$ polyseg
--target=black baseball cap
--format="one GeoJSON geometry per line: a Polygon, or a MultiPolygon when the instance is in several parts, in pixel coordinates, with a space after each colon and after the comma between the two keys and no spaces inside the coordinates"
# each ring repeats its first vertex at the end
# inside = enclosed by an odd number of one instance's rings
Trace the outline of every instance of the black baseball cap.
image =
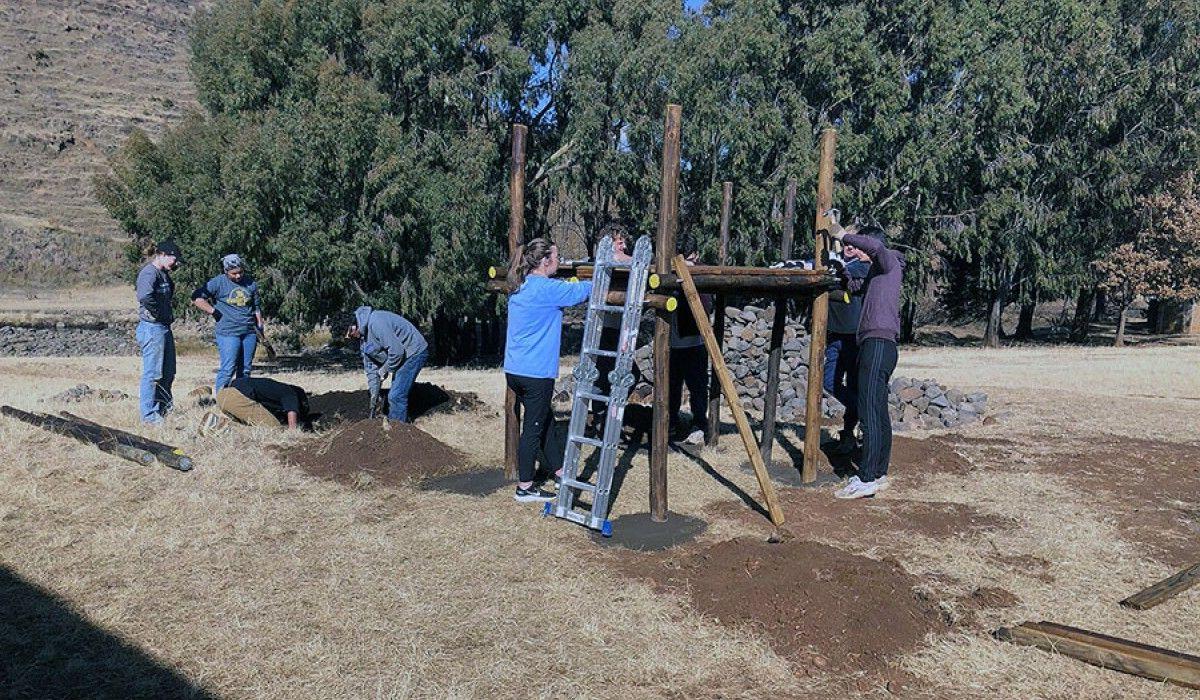
{"type": "Polygon", "coordinates": [[[159,242],[156,246],[156,251],[161,254],[170,255],[175,257],[177,262],[182,263],[183,259],[182,252],[178,245],[171,239],[167,239],[159,242]]]}

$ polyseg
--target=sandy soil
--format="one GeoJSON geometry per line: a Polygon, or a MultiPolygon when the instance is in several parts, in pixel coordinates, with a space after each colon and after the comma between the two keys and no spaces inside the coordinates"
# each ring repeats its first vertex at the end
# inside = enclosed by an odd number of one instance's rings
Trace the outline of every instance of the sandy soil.
{"type": "MultiPolygon", "coordinates": [[[[898,441],[892,489],[873,502],[835,503],[827,487],[782,490],[789,540],[768,547],[769,524],[738,497],[759,497],[735,435],[694,455],[676,451],[669,458],[671,511],[708,522],[698,541],[659,552],[633,553],[598,547],[587,533],[513,502],[506,487],[481,496],[382,484],[346,485],[307,475],[276,458],[271,447],[317,446],[320,438],[237,429],[220,438],[199,438],[193,429],[203,410],[184,399],[165,429],[145,432],[187,448],[199,464],[191,474],[142,468],[8,420],[0,421],[0,591],[19,613],[0,620],[0,680],[17,698],[51,695],[242,697],[827,697],[831,696],[1116,698],[1189,697],[1188,692],[995,641],[987,634],[998,625],[1045,619],[1198,654],[1200,590],[1146,612],[1125,611],[1115,602],[1200,556],[1196,465],[1200,441],[1192,397],[1200,396],[1200,349],[1147,347],[1122,351],[1090,348],[926,349],[903,352],[899,373],[989,392],[1003,419],[958,434],[898,441]],[[937,615],[856,659],[843,652],[886,613],[854,617],[866,581],[887,581],[892,613],[909,605],[937,615]],[[749,562],[744,594],[759,591],[777,603],[738,605],[736,561],[749,562]],[[806,614],[783,594],[789,580],[804,589],[796,597],[822,601],[820,614],[806,614]],[[716,551],[726,565],[708,575],[702,559],[716,551]],[[846,619],[845,629],[819,634],[823,621],[846,619]],[[836,578],[856,565],[875,576],[836,578]],[[640,574],[621,564],[627,556],[643,562],[640,574]],[[845,562],[835,570],[813,562],[845,562]]],[[[62,409],[138,432],[133,400],[63,406],[41,400],[79,383],[136,394],[137,363],[133,358],[0,359],[0,401],[31,410],[62,409]]],[[[503,451],[499,372],[429,369],[420,378],[453,391],[478,393],[484,406],[418,418],[417,427],[464,454],[472,465],[498,465],[503,451]]],[[[612,517],[632,517],[647,510],[646,454],[629,454],[612,517]]],[[[353,371],[283,374],[313,393],[360,390],[362,379],[353,371]]],[[[210,377],[210,351],[182,358],[179,395],[210,377]]],[[[799,426],[785,426],[781,440],[801,445],[799,426]]]]}

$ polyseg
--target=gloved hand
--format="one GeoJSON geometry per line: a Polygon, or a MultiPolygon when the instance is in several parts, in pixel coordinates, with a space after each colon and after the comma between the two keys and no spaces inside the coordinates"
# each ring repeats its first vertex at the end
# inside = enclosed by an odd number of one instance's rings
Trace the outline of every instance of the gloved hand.
{"type": "Polygon", "coordinates": [[[212,314],[211,313],[212,318],[216,321],[220,321],[222,317],[222,312],[218,309],[214,308],[212,314]]]}
{"type": "Polygon", "coordinates": [[[378,391],[374,392],[371,392],[369,396],[369,418],[376,418],[380,404],[380,397],[378,391]]]}

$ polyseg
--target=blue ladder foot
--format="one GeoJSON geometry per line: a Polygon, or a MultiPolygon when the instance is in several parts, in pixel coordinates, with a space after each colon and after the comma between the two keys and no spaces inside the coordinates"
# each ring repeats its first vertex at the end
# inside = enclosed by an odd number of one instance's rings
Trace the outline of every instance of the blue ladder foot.
{"type": "Polygon", "coordinates": [[[544,503],[543,512],[543,517],[551,516],[552,510],[552,502],[548,501],[544,503]]]}
{"type": "Polygon", "coordinates": [[[612,525],[611,521],[605,520],[602,525],[601,530],[602,536],[607,538],[612,536],[612,525]]]}

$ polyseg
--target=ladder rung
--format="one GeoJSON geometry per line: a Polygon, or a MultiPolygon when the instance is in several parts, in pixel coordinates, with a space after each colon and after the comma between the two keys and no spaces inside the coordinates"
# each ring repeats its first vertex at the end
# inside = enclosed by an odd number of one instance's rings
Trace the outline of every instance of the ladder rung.
{"type": "Polygon", "coordinates": [[[625,307],[618,305],[601,304],[588,307],[591,309],[604,312],[616,313],[620,313],[624,312],[625,307]]]}
{"type": "Polygon", "coordinates": [[[561,485],[591,493],[595,493],[596,487],[589,483],[572,479],[564,479],[561,485]]]}
{"type": "Polygon", "coordinates": [[[584,444],[590,445],[596,447],[603,447],[603,441],[582,436],[573,436],[575,435],[569,437],[570,440],[584,444]]]}
{"type": "Polygon", "coordinates": [[[584,352],[593,355],[605,357],[610,357],[614,358],[618,357],[618,352],[610,350],[590,349],[585,349],[584,352]]]}
{"type": "Polygon", "coordinates": [[[605,395],[585,392],[579,392],[578,398],[585,400],[601,401],[607,403],[611,402],[611,397],[605,395]]]}

